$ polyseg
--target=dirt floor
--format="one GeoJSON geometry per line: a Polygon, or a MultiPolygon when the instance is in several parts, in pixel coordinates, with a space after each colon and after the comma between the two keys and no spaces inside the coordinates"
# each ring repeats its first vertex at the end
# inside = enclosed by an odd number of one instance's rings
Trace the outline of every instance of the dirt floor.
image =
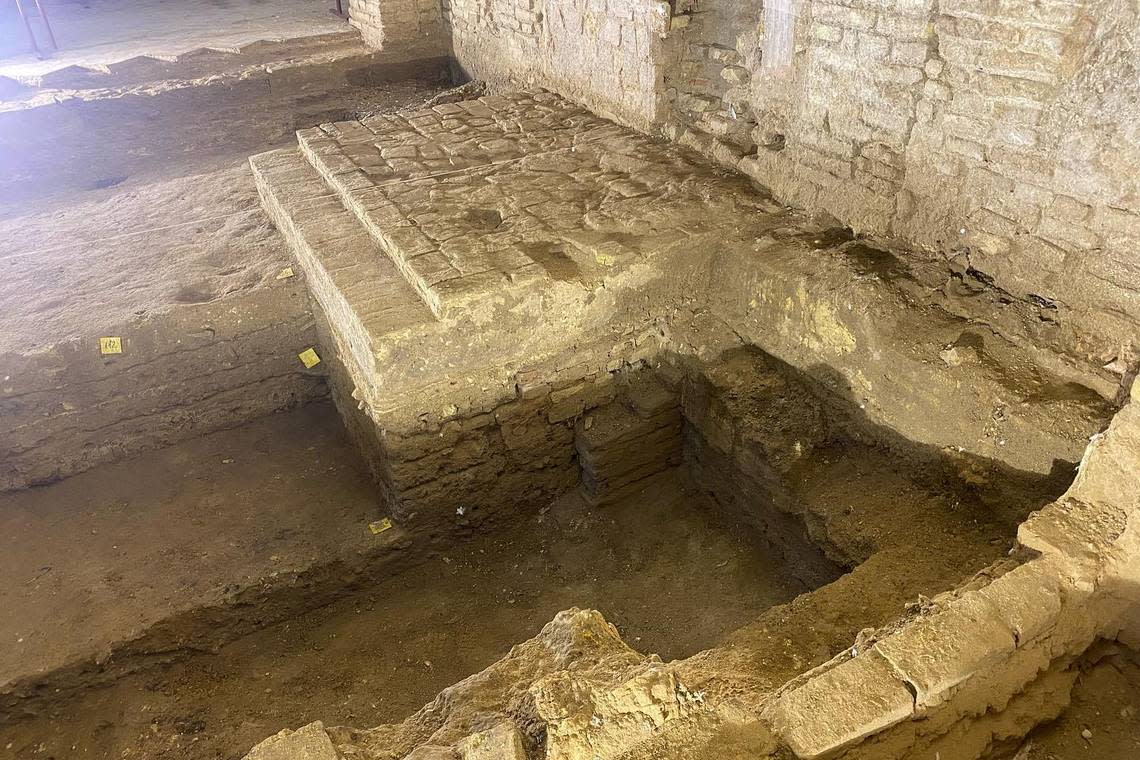
{"type": "Polygon", "coordinates": [[[284,245],[263,213],[246,162],[235,161],[216,171],[152,183],[139,187],[84,193],[69,205],[0,221],[0,264],[4,273],[0,294],[8,315],[0,327],[0,352],[52,343],[100,332],[100,328],[127,323],[135,316],[158,313],[181,304],[203,303],[270,283],[290,261],[284,245]]]}
{"type": "MultiPolygon", "coordinates": [[[[218,651],[131,675],[108,688],[98,688],[51,706],[36,718],[0,728],[0,746],[17,758],[118,757],[237,758],[267,734],[319,718],[333,724],[371,725],[404,717],[443,688],[490,664],[519,641],[533,635],[560,610],[574,606],[599,608],[636,648],[674,659],[707,648],[769,607],[807,590],[773,559],[760,537],[719,523],[679,469],[658,478],[639,495],[602,509],[591,509],[574,493],[497,534],[484,535],[445,551],[375,587],[347,595],[334,604],[237,640],[218,651]]],[[[345,514],[366,514],[374,505],[356,486],[355,467],[338,448],[317,454],[310,434],[301,428],[291,435],[284,429],[242,453],[180,446],[138,470],[146,479],[133,488],[155,491],[150,508],[175,510],[164,498],[186,507],[203,496],[194,484],[231,465],[218,465],[218,458],[240,457],[251,479],[269,477],[271,484],[248,483],[237,492],[242,505],[262,497],[267,519],[319,493],[341,524],[345,514]],[[311,456],[340,461],[339,466],[296,466],[311,456]]],[[[139,571],[160,577],[191,564],[206,566],[230,563],[224,555],[207,560],[194,544],[242,532],[238,525],[210,537],[190,535],[177,551],[153,551],[142,555],[124,584],[139,585],[139,571]]],[[[112,494],[118,489],[112,468],[105,468],[108,480],[95,483],[96,472],[63,483],[52,506],[59,513],[90,515],[100,489],[112,494]]],[[[143,543],[145,536],[131,535],[97,540],[143,543]]],[[[131,504],[111,499],[115,513],[133,512],[131,504]]],[[[182,513],[159,523],[174,534],[182,513]]],[[[307,428],[312,420],[299,413],[293,422],[307,428]]],[[[300,531],[320,535],[323,529],[312,523],[300,531]]]]}
{"type": "Polygon", "coordinates": [[[95,469],[50,485],[0,495],[0,610],[0,686],[24,675],[57,668],[81,658],[103,657],[113,643],[129,640],[150,625],[184,611],[217,603],[230,587],[256,586],[266,579],[368,550],[376,542],[365,526],[382,515],[379,496],[330,403],[324,402],[95,469]]]}
{"type": "MultiPolygon", "coordinates": [[[[139,55],[170,57],[202,47],[228,48],[263,40],[274,40],[345,31],[349,28],[345,21],[328,13],[331,4],[317,0],[274,0],[268,3],[257,0],[145,0],[42,0],[60,50],[41,60],[30,51],[26,33],[15,12],[15,4],[5,3],[0,12],[0,28],[5,32],[0,43],[0,76],[33,77],[68,66],[103,66],[139,55]]],[[[42,46],[46,35],[33,16],[33,27],[42,46]]],[[[29,3],[29,13],[34,16],[34,6],[29,3]]]]}
{"type": "Polygon", "coordinates": [[[1140,757],[1140,654],[1126,650],[1121,650],[1084,669],[1073,691],[1071,705],[1057,720],[1036,730],[1010,758],[1016,760],[1131,760],[1140,757]]]}
{"type": "MultiPolygon", "coordinates": [[[[246,156],[273,146],[240,146],[165,164],[160,172],[122,178],[111,187],[97,188],[30,203],[0,201],[0,303],[5,304],[5,318],[0,325],[0,355],[9,349],[16,352],[99,332],[100,327],[122,324],[139,315],[160,313],[183,304],[199,304],[266,285],[291,263],[283,243],[262,210],[246,156]]],[[[440,91],[415,80],[370,89],[364,98],[345,101],[345,112],[383,112],[424,100],[440,91]]]]}
{"type": "MultiPolygon", "coordinates": [[[[763,676],[788,677],[847,648],[859,630],[902,613],[902,601],[945,590],[1004,554],[1012,538],[1013,525],[990,519],[980,505],[959,506],[954,495],[931,493],[892,470],[888,456],[858,447],[822,452],[818,472],[805,472],[800,495],[838,541],[877,553],[867,572],[781,606],[809,589],[795,580],[799,567],[784,564],[762,538],[727,515],[691,484],[685,467],[665,473],[640,493],[611,506],[590,509],[576,492],[500,530],[430,553],[424,561],[363,589],[349,586],[336,602],[248,635],[213,651],[142,668],[114,683],[34,705],[31,716],[0,725],[0,745],[15,758],[237,758],[266,735],[314,720],[365,727],[402,719],[446,687],[485,667],[569,606],[598,608],[636,649],[674,659],[693,654],[733,637],[763,658],[768,648],[751,639],[772,637],[781,661],[764,665],[763,676]],[[807,635],[789,648],[788,624],[807,635]]],[[[293,555],[268,558],[285,566],[307,552],[335,555],[335,544],[361,542],[363,522],[377,510],[356,455],[345,448],[330,406],[322,404],[238,430],[174,447],[138,462],[106,467],[47,488],[14,495],[27,501],[21,511],[42,521],[33,500],[52,513],[41,533],[55,534],[62,543],[24,547],[24,555],[59,556],[73,536],[83,536],[82,553],[71,564],[98,566],[96,575],[71,573],[71,582],[54,588],[34,572],[25,584],[29,598],[53,590],[42,612],[71,611],[65,631],[97,627],[107,614],[137,614],[132,607],[167,604],[170,593],[199,593],[201,584],[241,568],[243,552],[258,556],[301,546],[293,555]],[[255,539],[267,520],[285,527],[255,539]],[[84,606],[66,595],[97,594],[84,606]],[[138,483],[125,484],[127,472],[143,474],[138,483]],[[216,519],[231,527],[206,532],[216,519]],[[76,524],[63,521],[66,514],[82,515],[76,524]],[[129,557],[125,573],[112,567],[129,557]],[[91,621],[73,618],[83,608],[91,621]]]]}

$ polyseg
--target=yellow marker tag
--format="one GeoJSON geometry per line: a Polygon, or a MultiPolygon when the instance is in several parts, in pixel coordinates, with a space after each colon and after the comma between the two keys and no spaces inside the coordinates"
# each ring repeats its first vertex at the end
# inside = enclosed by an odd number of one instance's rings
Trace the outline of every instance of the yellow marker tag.
{"type": "Polygon", "coordinates": [[[393,525],[390,518],[383,518],[381,520],[369,523],[368,526],[372,534],[377,535],[391,529],[393,525]]]}
{"type": "Polygon", "coordinates": [[[601,265],[607,267],[611,267],[617,262],[613,255],[602,253],[597,253],[595,256],[597,262],[601,265]]]}
{"type": "Polygon", "coordinates": [[[122,354],[122,341],[121,337],[100,337],[99,342],[100,354],[105,355],[122,354]]]}
{"type": "Polygon", "coordinates": [[[292,267],[284,267],[279,273],[275,279],[280,280],[291,278],[295,276],[294,271],[292,267]]]}
{"type": "Polygon", "coordinates": [[[321,359],[313,348],[309,348],[299,354],[298,357],[301,361],[306,369],[310,369],[320,363],[321,359]]]}

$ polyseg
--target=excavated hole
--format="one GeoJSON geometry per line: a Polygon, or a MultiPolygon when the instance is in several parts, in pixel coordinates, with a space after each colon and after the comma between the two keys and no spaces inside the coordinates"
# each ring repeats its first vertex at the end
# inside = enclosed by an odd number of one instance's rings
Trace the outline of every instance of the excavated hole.
{"type": "MultiPolygon", "coordinates": [[[[1037,478],[895,440],[863,419],[856,403],[757,351],[744,349],[700,368],[673,361],[660,372],[627,372],[616,400],[571,419],[580,486],[536,510],[510,510],[482,523],[469,514],[454,518],[460,529],[442,542],[408,550],[398,572],[340,585],[331,604],[296,615],[207,651],[135,655],[136,663],[117,663],[126,675],[98,685],[47,683],[23,703],[9,704],[0,726],[16,757],[121,756],[128,748],[135,756],[194,758],[238,757],[259,740],[283,728],[313,722],[367,726],[401,720],[446,687],[487,666],[542,627],[557,611],[574,606],[598,608],[633,647],[673,660],[713,646],[799,594],[815,625],[810,638],[801,629],[783,632],[796,662],[808,668],[847,648],[860,630],[898,617],[904,599],[946,589],[1006,554],[1019,519],[1063,490],[1065,478],[1037,478]],[[868,560],[895,596],[850,582],[841,609],[808,593],[868,560]]],[[[253,620],[282,601],[276,598],[227,613],[253,620]]],[[[239,625],[224,615],[213,626],[239,625]]]]}

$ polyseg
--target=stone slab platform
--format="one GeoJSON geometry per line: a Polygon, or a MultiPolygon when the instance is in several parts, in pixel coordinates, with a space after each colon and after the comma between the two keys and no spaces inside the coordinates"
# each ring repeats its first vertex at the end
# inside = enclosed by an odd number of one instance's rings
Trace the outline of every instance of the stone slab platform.
{"type": "Polygon", "coordinates": [[[571,282],[588,289],[619,270],[650,259],[690,235],[739,225],[735,204],[722,202],[741,186],[672,148],[609,122],[548,92],[492,96],[406,113],[324,125],[298,132],[300,148],[331,188],[377,240],[437,316],[482,302],[490,293],[545,289],[551,281],[571,282]]]}
{"type": "MultiPolygon", "coordinates": [[[[480,494],[489,507],[520,503],[520,493],[543,472],[542,499],[574,477],[573,428],[575,419],[609,402],[622,373],[672,353],[707,358],[747,341],[808,372],[823,385],[873,411],[873,422],[918,442],[969,451],[1024,470],[1046,474],[1079,451],[1105,412],[1095,402],[1065,404],[1011,403],[1008,373],[953,375],[940,355],[969,325],[922,304],[922,288],[902,270],[889,276],[864,271],[857,240],[775,203],[746,179],[704,164],[697,154],[622,128],[546,92],[507,94],[302,130],[299,149],[251,158],[264,204],[289,242],[327,321],[325,344],[338,360],[331,382],[338,404],[362,439],[398,518],[455,513],[455,493],[480,494]],[[990,422],[997,418],[1014,420],[998,431],[990,422]]],[[[987,343],[986,350],[1011,365],[1025,365],[1023,353],[987,343]]],[[[1040,374],[1051,387],[1065,381],[1040,374]]]]}
{"type": "Polygon", "coordinates": [[[514,395],[516,373],[587,345],[616,347],[667,311],[705,275],[711,254],[745,246],[770,223],[762,211],[769,202],[744,180],[700,163],[694,155],[613,124],[546,91],[489,96],[425,109],[328,124],[298,132],[300,154],[285,151],[254,156],[251,161],[265,205],[304,267],[314,296],[328,316],[338,352],[346,361],[357,401],[373,411],[412,406],[411,394],[434,393],[421,407],[464,406],[463,393],[514,395]]]}

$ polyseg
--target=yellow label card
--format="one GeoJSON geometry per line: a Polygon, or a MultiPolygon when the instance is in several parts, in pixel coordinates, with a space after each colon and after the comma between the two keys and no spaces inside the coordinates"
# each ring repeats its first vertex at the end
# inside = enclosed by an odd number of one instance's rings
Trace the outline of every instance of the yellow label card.
{"type": "Polygon", "coordinates": [[[284,267],[279,273],[275,279],[280,280],[291,278],[295,276],[294,271],[292,267],[284,267]]]}
{"type": "Polygon", "coordinates": [[[299,354],[298,357],[306,369],[310,369],[320,363],[321,359],[313,348],[309,348],[299,354]]]}
{"type": "Polygon", "coordinates": [[[100,354],[105,355],[122,354],[122,337],[115,337],[103,337],[99,338],[99,342],[100,354]]]}
{"type": "Polygon", "coordinates": [[[375,536],[392,528],[393,526],[391,519],[386,517],[378,521],[372,522],[368,524],[369,529],[375,536]]]}

